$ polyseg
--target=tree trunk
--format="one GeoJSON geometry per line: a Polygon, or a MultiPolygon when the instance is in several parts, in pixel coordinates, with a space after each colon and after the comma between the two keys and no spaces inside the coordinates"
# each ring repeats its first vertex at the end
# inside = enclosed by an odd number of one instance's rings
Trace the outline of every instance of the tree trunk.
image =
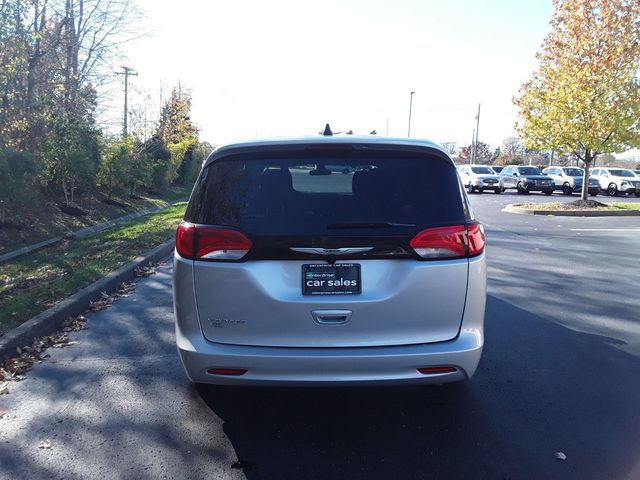
{"type": "Polygon", "coordinates": [[[589,186],[589,177],[591,164],[594,158],[593,154],[588,148],[585,152],[584,163],[584,172],[582,189],[581,196],[581,200],[586,202],[588,200],[589,192],[588,194],[589,186]]]}

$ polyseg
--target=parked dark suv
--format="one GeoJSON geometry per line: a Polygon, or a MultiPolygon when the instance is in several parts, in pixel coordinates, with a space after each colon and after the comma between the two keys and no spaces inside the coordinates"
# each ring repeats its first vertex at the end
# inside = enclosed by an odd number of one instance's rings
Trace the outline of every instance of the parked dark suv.
{"type": "Polygon", "coordinates": [[[486,283],[483,227],[475,220],[451,158],[435,144],[423,141],[369,137],[328,137],[238,143],[216,150],[204,164],[177,235],[174,268],[174,295],[177,347],[188,377],[195,382],[222,384],[257,384],[436,383],[463,380],[474,375],[482,350],[486,283]]]}
{"type": "Polygon", "coordinates": [[[515,188],[519,194],[528,194],[533,191],[540,191],[547,195],[552,195],[556,184],[552,178],[542,173],[537,167],[531,166],[515,166],[507,166],[499,173],[502,180],[504,189],[515,188]]]}

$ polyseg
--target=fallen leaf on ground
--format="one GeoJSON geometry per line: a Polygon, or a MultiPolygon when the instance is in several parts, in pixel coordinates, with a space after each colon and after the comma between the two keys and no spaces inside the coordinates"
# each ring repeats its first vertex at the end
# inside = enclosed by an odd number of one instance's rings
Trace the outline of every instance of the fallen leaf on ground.
{"type": "Polygon", "coordinates": [[[20,353],[16,356],[0,362],[0,381],[19,381],[24,380],[24,373],[33,367],[34,364],[39,363],[49,355],[44,353],[47,348],[61,348],[78,342],[70,342],[67,333],[55,333],[47,336],[36,338],[31,345],[17,350],[20,353]]]}
{"type": "Polygon", "coordinates": [[[114,298],[106,293],[102,291],[100,298],[96,300],[90,302],[89,305],[88,310],[92,312],[96,312],[105,309],[110,306],[113,302],[114,298]]]}
{"type": "Polygon", "coordinates": [[[47,439],[42,441],[41,441],[39,445],[39,448],[44,449],[51,449],[53,446],[53,444],[51,440],[47,439]]]}
{"type": "Polygon", "coordinates": [[[156,273],[156,269],[159,265],[159,263],[150,263],[145,266],[141,266],[134,269],[134,276],[137,277],[146,277],[152,275],[156,273]]]}
{"type": "Polygon", "coordinates": [[[135,290],[135,285],[131,282],[123,282],[116,290],[116,297],[119,296],[127,296],[134,292],[135,290]]]}
{"type": "Polygon", "coordinates": [[[554,458],[561,460],[561,461],[565,461],[567,457],[566,456],[563,452],[555,452],[554,456],[556,457],[554,458]]]}
{"type": "Polygon", "coordinates": [[[87,328],[86,324],[87,320],[83,315],[80,315],[76,317],[70,317],[65,321],[63,331],[78,331],[83,330],[87,328]]]}

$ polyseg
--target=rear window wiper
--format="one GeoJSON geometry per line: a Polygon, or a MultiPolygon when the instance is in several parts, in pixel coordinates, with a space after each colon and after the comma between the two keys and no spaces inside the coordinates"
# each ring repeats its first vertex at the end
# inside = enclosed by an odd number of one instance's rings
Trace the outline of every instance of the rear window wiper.
{"type": "Polygon", "coordinates": [[[415,227],[416,224],[405,223],[387,222],[346,222],[342,223],[337,223],[327,224],[326,229],[345,229],[368,228],[381,228],[404,227],[415,227]]]}

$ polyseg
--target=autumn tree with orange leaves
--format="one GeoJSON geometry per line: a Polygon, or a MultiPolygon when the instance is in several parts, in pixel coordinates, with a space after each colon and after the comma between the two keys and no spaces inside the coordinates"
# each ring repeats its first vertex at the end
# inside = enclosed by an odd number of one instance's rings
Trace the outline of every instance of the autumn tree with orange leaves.
{"type": "Polygon", "coordinates": [[[544,42],[538,55],[539,67],[530,81],[524,84],[514,102],[519,107],[521,118],[517,126],[528,148],[550,149],[560,153],[573,153],[585,163],[585,172],[583,181],[582,200],[587,201],[589,169],[594,158],[600,154],[618,152],[640,145],[640,0],[554,0],[554,12],[551,22],[552,30],[544,42]]]}

